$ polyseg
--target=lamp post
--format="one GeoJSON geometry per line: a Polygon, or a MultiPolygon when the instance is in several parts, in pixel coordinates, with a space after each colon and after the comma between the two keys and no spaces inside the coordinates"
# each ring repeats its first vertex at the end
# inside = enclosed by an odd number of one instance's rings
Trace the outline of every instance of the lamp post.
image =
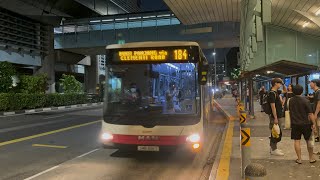
{"type": "Polygon", "coordinates": [[[216,91],[217,87],[217,74],[216,59],[216,50],[214,47],[214,52],[212,53],[214,62],[214,88],[216,91]]]}

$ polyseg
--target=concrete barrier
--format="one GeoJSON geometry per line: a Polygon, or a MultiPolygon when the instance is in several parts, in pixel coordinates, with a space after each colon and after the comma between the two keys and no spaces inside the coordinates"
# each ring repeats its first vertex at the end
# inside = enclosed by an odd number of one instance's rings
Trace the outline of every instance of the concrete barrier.
{"type": "Polygon", "coordinates": [[[245,169],[245,180],[260,180],[265,179],[265,177],[267,174],[266,168],[262,165],[257,163],[252,163],[248,165],[245,169]]]}

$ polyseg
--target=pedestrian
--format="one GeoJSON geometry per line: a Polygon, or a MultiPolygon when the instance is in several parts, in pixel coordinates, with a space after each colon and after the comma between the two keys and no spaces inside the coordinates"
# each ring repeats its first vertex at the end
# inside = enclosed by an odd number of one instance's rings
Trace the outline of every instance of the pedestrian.
{"type": "Polygon", "coordinates": [[[291,129],[291,139],[294,140],[294,147],[297,157],[296,161],[294,161],[298,164],[302,164],[301,153],[301,147],[300,143],[301,141],[301,137],[303,134],[305,140],[306,140],[308,152],[309,154],[309,162],[311,163],[315,163],[316,161],[313,154],[313,146],[311,143],[310,139],[312,135],[312,131],[316,132],[315,119],[315,117],[311,108],[309,100],[301,96],[303,92],[303,87],[300,85],[295,85],[292,90],[295,96],[291,97],[288,101],[288,103],[290,114],[292,131],[291,129]]]}
{"type": "Polygon", "coordinates": [[[262,107],[263,101],[263,97],[266,93],[265,87],[263,85],[260,89],[258,95],[259,93],[259,99],[261,108],[261,112],[264,112],[263,105],[262,107]]]}
{"type": "Polygon", "coordinates": [[[250,105],[249,100],[250,100],[249,97],[249,88],[247,88],[246,91],[246,101],[247,109],[249,109],[249,103],[250,105]]]}
{"type": "Polygon", "coordinates": [[[310,88],[314,90],[313,99],[313,110],[314,114],[317,119],[316,120],[316,124],[317,132],[315,139],[316,142],[319,142],[319,134],[320,118],[320,86],[320,80],[318,79],[313,79],[315,80],[311,80],[310,84],[310,88]]]}
{"type": "Polygon", "coordinates": [[[286,89],[285,86],[284,87],[285,90],[283,94],[283,117],[285,118],[281,120],[284,120],[284,123],[282,124],[284,129],[290,129],[290,121],[291,123],[290,117],[290,113],[289,113],[287,105],[288,105],[288,100],[294,96],[294,94],[292,90],[293,85],[291,84],[290,83],[286,89]]]}
{"type": "Polygon", "coordinates": [[[294,95],[292,87],[293,89],[293,85],[291,84],[289,84],[287,88],[287,90],[284,94],[284,105],[283,103],[284,111],[288,110],[287,109],[286,105],[288,100],[288,99],[292,98],[294,95]]]}
{"type": "MultiPolygon", "coordinates": [[[[279,125],[279,129],[281,126],[279,119],[282,117],[282,104],[280,99],[280,95],[278,93],[279,88],[284,84],[282,80],[279,78],[273,78],[271,82],[272,87],[269,93],[268,94],[268,102],[270,105],[271,109],[271,113],[269,116],[270,123],[269,124],[269,128],[272,135],[272,129],[274,125],[279,125]]],[[[282,139],[278,140],[275,140],[271,134],[270,141],[270,154],[273,155],[279,156],[283,156],[284,154],[281,150],[277,148],[277,143],[282,139]]]]}

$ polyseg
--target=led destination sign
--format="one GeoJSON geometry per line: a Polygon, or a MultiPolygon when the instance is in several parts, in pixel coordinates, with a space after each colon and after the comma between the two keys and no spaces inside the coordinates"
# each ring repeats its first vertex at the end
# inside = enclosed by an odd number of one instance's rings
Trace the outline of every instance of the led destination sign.
{"type": "Polygon", "coordinates": [[[118,56],[120,61],[164,61],[168,60],[169,57],[168,57],[170,53],[170,55],[173,60],[188,60],[188,50],[186,49],[175,49],[170,51],[161,49],[163,50],[142,50],[124,51],[120,51],[118,52],[118,56]]]}
{"type": "Polygon", "coordinates": [[[199,46],[181,46],[167,47],[163,47],[149,47],[126,48],[112,49],[108,49],[107,54],[108,59],[107,64],[126,64],[143,63],[147,64],[152,63],[165,63],[169,62],[178,63],[186,63],[191,62],[196,63],[199,59],[199,46]]]}

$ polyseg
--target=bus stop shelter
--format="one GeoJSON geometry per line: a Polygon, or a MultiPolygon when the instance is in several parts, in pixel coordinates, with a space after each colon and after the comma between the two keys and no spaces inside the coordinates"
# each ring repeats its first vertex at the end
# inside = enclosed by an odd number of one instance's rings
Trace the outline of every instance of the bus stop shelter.
{"type": "MultiPolygon", "coordinates": [[[[292,78],[301,76],[305,76],[319,70],[319,67],[317,66],[306,64],[285,60],[281,60],[252,71],[243,73],[240,79],[239,86],[240,84],[240,96],[242,101],[245,102],[246,109],[248,109],[251,115],[255,116],[254,115],[253,81],[257,82],[262,81],[271,81],[273,77],[274,78],[292,78]],[[249,103],[246,102],[247,91],[246,93],[247,87],[249,90],[249,103]]],[[[295,78],[296,82],[293,84],[298,84],[297,79],[298,78],[295,78]]],[[[309,81],[306,78],[305,82],[309,81]]]]}

